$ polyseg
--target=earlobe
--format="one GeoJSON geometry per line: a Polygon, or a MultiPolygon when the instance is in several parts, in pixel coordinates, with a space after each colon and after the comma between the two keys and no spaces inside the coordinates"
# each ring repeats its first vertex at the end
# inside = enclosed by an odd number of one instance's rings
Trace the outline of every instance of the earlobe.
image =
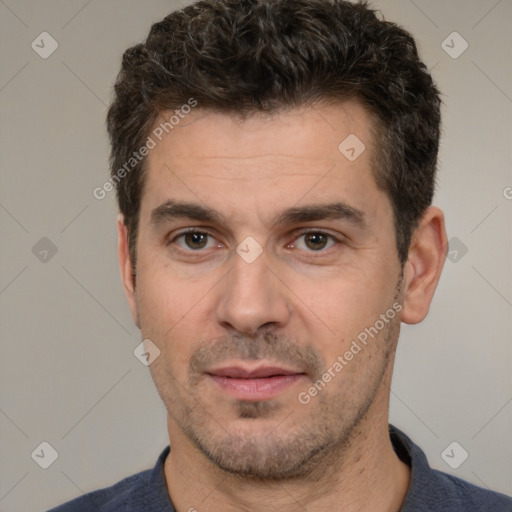
{"type": "Polygon", "coordinates": [[[440,278],[446,256],[447,246],[448,245],[443,214],[439,208],[431,206],[425,212],[419,224],[412,237],[408,258],[404,270],[404,300],[401,320],[406,323],[413,324],[421,322],[427,315],[436,288],[440,278]]]}
{"type": "Polygon", "coordinates": [[[117,219],[118,239],[118,257],[122,282],[123,286],[129,305],[134,323],[140,328],[138,317],[136,294],[134,276],[134,271],[130,257],[129,250],[129,245],[127,228],[124,222],[124,218],[122,214],[119,214],[117,219]]]}

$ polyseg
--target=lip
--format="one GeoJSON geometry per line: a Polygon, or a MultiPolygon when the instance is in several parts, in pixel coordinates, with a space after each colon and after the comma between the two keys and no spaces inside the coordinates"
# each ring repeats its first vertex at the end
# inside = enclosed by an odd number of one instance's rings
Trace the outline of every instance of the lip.
{"type": "Polygon", "coordinates": [[[212,370],[207,373],[208,377],[225,392],[237,399],[257,401],[266,400],[274,397],[281,393],[291,386],[305,378],[305,373],[295,370],[274,366],[261,366],[254,368],[250,368],[239,366],[229,366],[212,370]]]}
{"type": "Polygon", "coordinates": [[[276,376],[287,376],[302,373],[297,371],[275,366],[260,366],[251,369],[238,366],[229,366],[209,371],[208,373],[215,376],[232,378],[237,379],[255,379],[276,376]]]}

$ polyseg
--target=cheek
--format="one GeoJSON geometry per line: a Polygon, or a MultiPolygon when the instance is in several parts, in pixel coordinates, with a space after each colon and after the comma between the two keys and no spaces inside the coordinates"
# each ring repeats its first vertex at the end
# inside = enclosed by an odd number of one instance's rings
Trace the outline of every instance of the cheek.
{"type": "Polygon", "coordinates": [[[206,339],[209,324],[211,324],[212,312],[211,304],[208,300],[208,292],[214,285],[216,281],[208,282],[203,278],[199,279],[185,279],[178,277],[175,271],[168,266],[152,264],[144,267],[139,274],[139,285],[137,289],[137,298],[142,337],[151,339],[161,350],[161,363],[180,380],[184,379],[190,358],[198,343],[206,339]]]}
{"type": "Polygon", "coordinates": [[[145,260],[141,257],[139,261],[138,276],[137,296],[142,324],[145,328],[164,334],[175,326],[183,319],[199,304],[204,294],[205,288],[196,281],[182,278],[169,263],[156,258],[145,260]]]}
{"type": "Polygon", "coordinates": [[[320,279],[300,279],[291,287],[299,300],[296,305],[304,322],[308,323],[315,331],[323,330],[331,338],[337,340],[355,335],[362,329],[375,322],[388,308],[394,296],[396,281],[393,273],[375,262],[362,268],[354,266],[347,268],[337,268],[329,275],[325,275],[320,279]]]}

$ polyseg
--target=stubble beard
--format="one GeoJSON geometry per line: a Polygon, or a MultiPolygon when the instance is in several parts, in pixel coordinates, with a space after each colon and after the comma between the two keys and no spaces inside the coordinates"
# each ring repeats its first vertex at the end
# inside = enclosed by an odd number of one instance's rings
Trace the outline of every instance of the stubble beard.
{"type": "MultiPolygon", "coordinates": [[[[249,428],[228,432],[222,425],[222,418],[217,419],[201,401],[198,387],[205,366],[215,360],[222,361],[231,356],[246,360],[267,359],[291,363],[292,367],[306,369],[308,375],[315,375],[314,382],[325,372],[327,367],[314,347],[298,348],[294,341],[265,333],[257,340],[239,336],[222,338],[218,344],[207,343],[193,355],[189,369],[188,390],[176,380],[160,357],[150,368],[154,382],[171,420],[184,435],[214,466],[234,476],[267,483],[306,478],[318,481],[327,472],[333,472],[333,464],[341,467],[360,435],[364,435],[373,406],[386,407],[386,418],[388,405],[393,363],[400,331],[400,319],[398,314],[363,351],[372,350],[373,366],[361,364],[359,369],[366,373],[360,380],[341,387],[337,394],[323,389],[306,407],[312,406],[309,416],[296,422],[292,411],[270,429],[262,428],[256,429],[256,434],[249,428]]],[[[238,401],[235,406],[238,420],[245,420],[247,425],[270,418],[286,405],[276,399],[268,401],[238,401]]],[[[403,303],[403,265],[395,289],[394,302],[403,303]]],[[[327,385],[335,389],[336,383],[327,385]]],[[[353,379],[357,371],[350,374],[353,379]]]]}
{"type": "MultiPolygon", "coordinates": [[[[395,317],[372,343],[381,344],[381,350],[373,352],[372,359],[378,357],[378,364],[373,368],[361,368],[366,374],[362,381],[345,386],[336,394],[327,389],[320,391],[311,403],[300,407],[311,407],[311,412],[295,421],[293,411],[282,419],[271,423],[272,428],[255,424],[281,414],[279,410],[287,407],[277,399],[268,401],[238,401],[235,405],[236,417],[244,422],[238,431],[230,431],[222,426],[222,418],[214,418],[215,410],[209,411],[207,406],[202,406],[199,393],[182,393],[181,400],[167,400],[168,394],[160,393],[172,419],[187,438],[213,465],[232,475],[262,482],[276,482],[303,478],[318,479],[327,471],[333,471],[333,464],[341,465],[364,428],[363,424],[382,386],[389,386],[394,355],[400,327],[400,320],[395,317]]],[[[198,390],[192,384],[197,383],[197,379],[189,379],[189,390],[198,390]]],[[[266,349],[262,348],[253,358],[258,358],[266,349]]],[[[255,346],[255,340],[250,340],[251,351],[255,346]]],[[[337,383],[328,384],[333,390],[337,383]]],[[[319,364],[315,358],[310,364],[319,364]]],[[[375,347],[368,347],[363,350],[370,350],[375,347]]]]}

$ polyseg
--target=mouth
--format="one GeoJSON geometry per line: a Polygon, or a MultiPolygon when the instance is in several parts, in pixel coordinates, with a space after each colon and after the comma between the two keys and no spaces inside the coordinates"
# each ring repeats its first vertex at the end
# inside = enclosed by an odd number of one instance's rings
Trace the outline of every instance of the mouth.
{"type": "Polygon", "coordinates": [[[260,366],[254,368],[250,368],[241,366],[231,366],[210,370],[206,375],[223,391],[236,399],[257,401],[266,400],[275,397],[293,385],[303,380],[307,375],[303,372],[297,370],[274,366],[260,366]]]}

